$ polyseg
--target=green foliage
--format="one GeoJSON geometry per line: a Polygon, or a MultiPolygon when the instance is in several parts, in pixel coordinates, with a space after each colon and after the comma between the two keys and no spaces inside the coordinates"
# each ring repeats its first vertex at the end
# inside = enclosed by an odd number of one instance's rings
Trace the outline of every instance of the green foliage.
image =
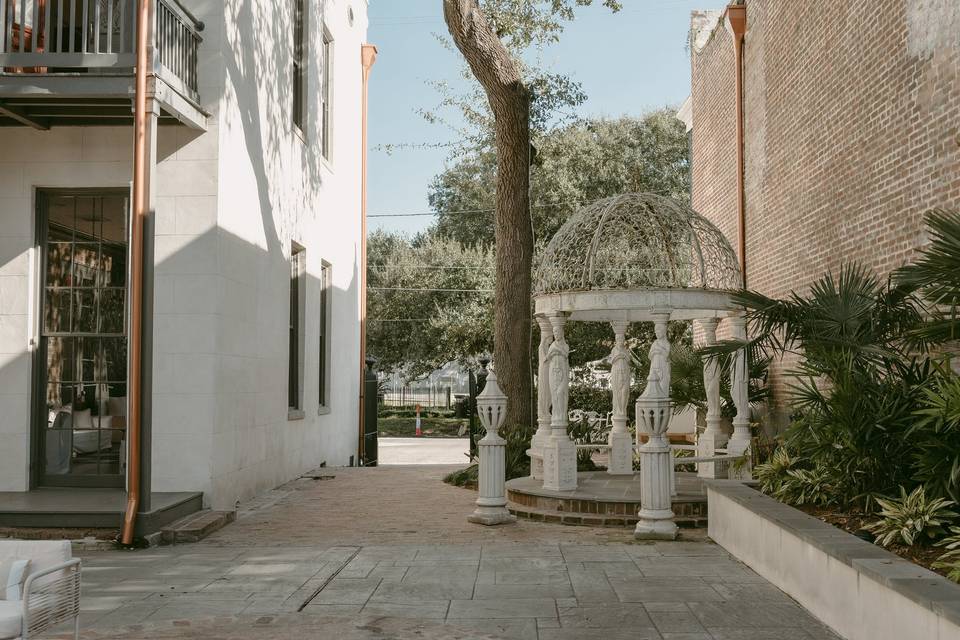
{"type": "Polygon", "coordinates": [[[760,491],[769,494],[777,494],[781,489],[787,477],[788,472],[795,469],[801,461],[792,455],[786,447],[780,446],[774,452],[768,461],[754,467],[754,475],[760,484],[760,491]]]}
{"type": "Polygon", "coordinates": [[[916,422],[906,433],[911,445],[915,480],[923,485],[932,496],[946,497],[960,503],[960,378],[941,368],[920,390],[919,407],[915,412],[916,422]]]}
{"type": "Polygon", "coordinates": [[[942,209],[934,209],[926,214],[925,218],[930,239],[930,243],[916,262],[901,268],[893,275],[903,286],[919,290],[929,305],[930,319],[912,333],[917,341],[930,341],[938,343],[957,339],[960,335],[960,318],[957,313],[960,302],[960,214],[942,209]]]}
{"type": "Polygon", "coordinates": [[[787,469],[776,490],[774,496],[786,503],[795,505],[828,506],[837,503],[834,479],[829,470],[822,466],[816,466],[812,468],[793,468],[787,469]]]}
{"type": "MultiPolygon", "coordinates": [[[[625,192],[655,192],[686,202],[689,197],[688,141],[684,127],[670,109],[660,109],[638,118],[628,117],[582,121],[546,131],[535,137],[537,151],[531,176],[531,202],[535,205],[531,211],[535,237],[545,243],[581,204],[625,192]]],[[[454,212],[493,208],[495,201],[496,154],[487,148],[478,148],[466,153],[444,172],[435,177],[429,192],[430,206],[439,213],[436,232],[468,246],[493,243],[492,212],[461,214],[454,212]]]]}
{"type": "Polygon", "coordinates": [[[949,530],[950,535],[937,542],[937,546],[945,547],[947,551],[938,558],[939,559],[932,564],[933,568],[946,569],[948,578],[956,582],[960,582],[960,527],[956,526],[951,526],[949,530]]]}
{"type": "Polygon", "coordinates": [[[464,247],[453,241],[434,236],[425,236],[411,239],[377,230],[368,238],[368,352],[377,357],[379,367],[386,370],[404,370],[411,380],[454,359],[465,362],[477,355],[492,350],[492,293],[494,277],[493,253],[488,249],[464,247]]]}
{"type": "Polygon", "coordinates": [[[918,486],[908,495],[905,489],[901,486],[899,499],[876,498],[881,509],[879,513],[881,519],[865,527],[877,536],[877,543],[883,546],[894,544],[912,545],[916,542],[932,542],[946,533],[945,526],[957,517],[956,513],[949,508],[956,503],[942,498],[928,498],[922,486],[918,486]]]}

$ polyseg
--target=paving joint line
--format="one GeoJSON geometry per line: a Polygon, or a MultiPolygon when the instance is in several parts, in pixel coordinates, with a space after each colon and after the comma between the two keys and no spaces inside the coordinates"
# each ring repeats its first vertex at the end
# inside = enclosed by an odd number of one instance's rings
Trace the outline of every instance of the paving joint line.
{"type": "Polygon", "coordinates": [[[359,554],[363,547],[358,545],[355,550],[331,575],[327,577],[319,587],[298,607],[297,612],[301,612],[311,601],[317,597],[320,593],[345,567],[359,554]]]}

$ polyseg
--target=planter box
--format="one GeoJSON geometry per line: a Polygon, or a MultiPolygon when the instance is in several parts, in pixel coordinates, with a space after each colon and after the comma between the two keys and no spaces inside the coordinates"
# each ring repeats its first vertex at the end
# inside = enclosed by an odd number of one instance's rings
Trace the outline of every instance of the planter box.
{"type": "Polygon", "coordinates": [[[767,496],[740,482],[718,480],[707,482],[709,525],[709,536],[848,640],[960,640],[960,585],[767,496]]]}

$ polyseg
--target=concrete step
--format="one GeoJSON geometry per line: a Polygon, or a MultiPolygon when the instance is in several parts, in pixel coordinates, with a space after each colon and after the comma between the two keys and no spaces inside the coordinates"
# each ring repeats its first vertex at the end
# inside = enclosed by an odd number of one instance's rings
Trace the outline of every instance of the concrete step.
{"type": "Polygon", "coordinates": [[[204,538],[235,520],[236,514],[232,511],[214,511],[206,509],[187,516],[168,525],[161,529],[161,544],[172,544],[196,542],[204,538]]]}

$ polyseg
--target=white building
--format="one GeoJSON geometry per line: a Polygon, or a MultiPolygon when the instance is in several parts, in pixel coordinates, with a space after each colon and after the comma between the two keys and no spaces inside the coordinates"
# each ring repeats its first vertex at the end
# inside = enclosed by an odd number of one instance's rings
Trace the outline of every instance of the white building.
{"type": "MultiPolygon", "coordinates": [[[[367,32],[367,0],[242,0],[238,2],[153,0],[156,24],[149,87],[159,109],[155,167],[147,166],[155,205],[152,225],[147,226],[146,297],[152,275],[152,313],[144,313],[149,376],[144,376],[143,512],[177,502],[188,491],[192,503],[223,510],[321,464],[346,465],[357,455],[360,343],[362,46],[367,32]]],[[[65,487],[58,496],[80,496],[86,487],[114,487],[122,506],[126,464],[130,195],[133,172],[134,0],[0,0],[0,328],[0,491],[7,499],[45,487],[65,487]]],[[[0,524],[26,523],[24,513],[5,509],[0,497],[0,524]]]]}

